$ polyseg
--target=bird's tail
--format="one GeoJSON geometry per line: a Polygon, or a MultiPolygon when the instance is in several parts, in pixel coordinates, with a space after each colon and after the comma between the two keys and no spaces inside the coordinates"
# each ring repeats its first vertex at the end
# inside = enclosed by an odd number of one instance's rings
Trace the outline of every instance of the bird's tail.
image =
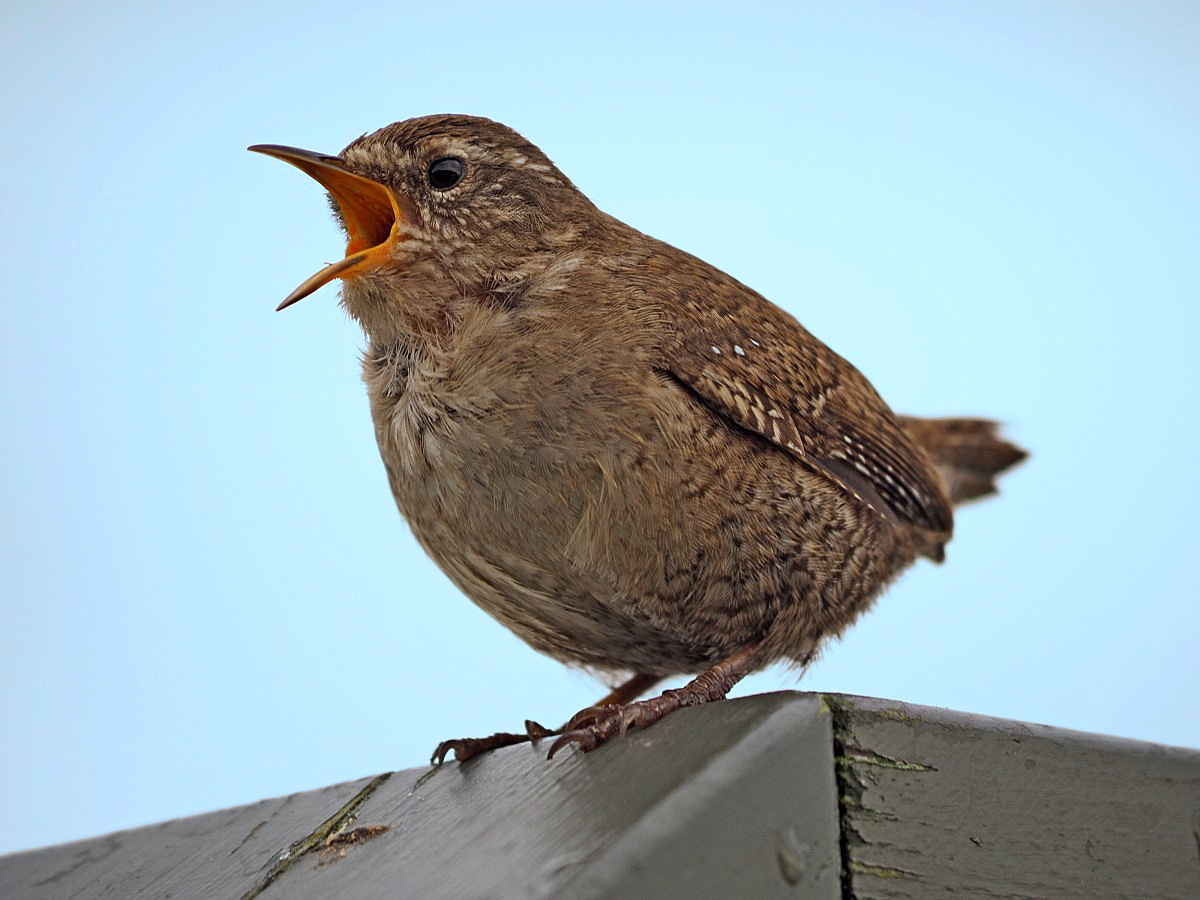
{"type": "Polygon", "coordinates": [[[907,431],[929,455],[945,482],[950,499],[955,505],[997,492],[994,477],[1027,457],[1027,452],[997,435],[998,424],[990,420],[970,418],[942,418],[934,419],[900,416],[901,421],[907,431]]]}

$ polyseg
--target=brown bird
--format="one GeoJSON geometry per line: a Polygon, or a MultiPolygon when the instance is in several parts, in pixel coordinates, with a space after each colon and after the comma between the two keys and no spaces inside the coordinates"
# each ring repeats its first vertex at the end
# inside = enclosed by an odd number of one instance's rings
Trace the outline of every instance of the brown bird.
{"type": "Polygon", "coordinates": [[[335,278],[343,278],[342,303],[367,334],[363,368],[378,445],[396,503],[423,547],[462,592],[537,650],[562,661],[627,678],[610,695],[554,732],[528,721],[525,732],[442,742],[435,761],[562,732],[550,753],[572,742],[587,752],[631,726],[646,727],[676,708],[721,699],[746,673],[780,660],[806,666],[824,640],[848,628],[896,575],[922,555],[939,562],[952,532],[952,505],[995,491],[992,477],[1025,457],[984,419],[911,419],[894,414],[863,375],[778,307],[725,273],[598,210],[539,149],[506,126],[479,117],[440,115],[402,121],[355,140],[337,157],[268,144],[249,148],[290,162],[323,184],[348,238],[346,256],[308,279],[281,303],[283,309],[335,278]],[[686,686],[637,703],[636,698],[669,674],[700,673],[686,686]]]}

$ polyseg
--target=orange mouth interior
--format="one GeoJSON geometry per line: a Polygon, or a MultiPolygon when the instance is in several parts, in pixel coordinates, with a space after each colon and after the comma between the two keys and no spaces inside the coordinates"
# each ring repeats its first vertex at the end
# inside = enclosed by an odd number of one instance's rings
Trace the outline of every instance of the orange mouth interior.
{"type": "Polygon", "coordinates": [[[406,217],[403,207],[408,206],[395,193],[383,184],[348,171],[340,158],[278,145],[253,145],[250,150],[272,156],[294,165],[319,182],[329,193],[340,209],[349,235],[345,258],[327,266],[306,280],[287,296],[277,309],[281,310],[302,299],[336,278],[351,277],[382,266],[392,258],[391,249],[407,238],[399,233],[400,226],[411,219],[411,214],[406,217]]]}

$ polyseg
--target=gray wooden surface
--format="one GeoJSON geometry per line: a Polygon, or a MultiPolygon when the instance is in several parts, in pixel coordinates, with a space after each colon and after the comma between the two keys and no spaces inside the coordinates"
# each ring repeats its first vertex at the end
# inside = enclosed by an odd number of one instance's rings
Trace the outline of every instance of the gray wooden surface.
{"type": "Polygon", "coordinates": [[[948,893],[986,897],[1200,897],[1200,753],[857,697],[778,692],[682,711],[587,756],[568,751],[547,763],[542,746],[509,748],[461,765],[409,770],[81,842],[0,857],[0,898],[273,898],[744,897],[748,898],[925,897],[948,893]]]}
{"type": "Polygon", "coordinates": [[[396,772],[380,782],[366,781],[0,859],[0,898],[285,898],[765,897],[840,897],[840,862],[831,716],[816,695],[779,693],[677,712],[658,725],[586,756],[572,750],[546,762],[548,742],[498,751],[465,764],[396,772]],[[355,811],[338,812],[354,797],[355,811]]]}
{"type": "Polygon", "coordinates": [[[1200,752],[865,698],[826,696],[834,713],[843,819],[847,897],[861,898],[927,897],[948,893],[978,897],[1200,898],[1200,752]]]}

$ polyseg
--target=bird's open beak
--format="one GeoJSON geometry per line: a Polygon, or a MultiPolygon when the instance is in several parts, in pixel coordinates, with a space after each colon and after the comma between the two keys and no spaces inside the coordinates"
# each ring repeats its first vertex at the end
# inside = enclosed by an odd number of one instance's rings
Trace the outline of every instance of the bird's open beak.
{"type": "Polygon", "coordinates": [[[341,210],[349,235],[345,258],[327,266],[306,280],[287,296],[276,309],[281,310],[304,298],[335,278],[343,278],[359,274],[386,263],[390,258],[390,249],[406,238],[399,233],[400,226],[413,217],[410,204],[380,183],[348,171],[340,158],[290,147],[275,145],[252,145],[249,150],[275,157],[296,166],[319,182],[330,194],[341,210]]]}

